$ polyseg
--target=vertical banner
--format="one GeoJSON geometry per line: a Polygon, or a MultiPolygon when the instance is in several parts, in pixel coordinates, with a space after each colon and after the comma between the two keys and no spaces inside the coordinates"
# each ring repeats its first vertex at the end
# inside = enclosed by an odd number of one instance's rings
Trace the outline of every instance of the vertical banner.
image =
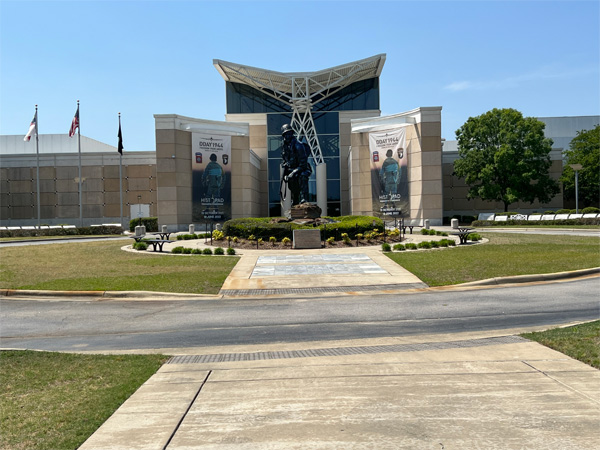
{"type": "Polygon", "coordinates": [[[226,136],[204,133],[192,133],[192,174],[193,178],[192,189],[192,218],[193,222],[216,221],[220,222],[231,219],[231,136],[226,136]]]}
{"type": "Polygon", "coordinates": [[[373,213],[379,216],[404,217],[409,216],[408,177],[407,179],[408,157],[406,149],[406,127],[398,127],[398,128],[382,132],[369,133],[370,162],[371,172],[373,213]]]}

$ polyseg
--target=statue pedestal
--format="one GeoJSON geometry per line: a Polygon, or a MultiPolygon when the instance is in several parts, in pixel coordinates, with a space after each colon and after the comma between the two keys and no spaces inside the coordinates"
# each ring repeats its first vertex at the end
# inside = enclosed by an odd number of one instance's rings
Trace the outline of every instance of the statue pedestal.
{"type": "Polygon", "coordinates": [[[305,204],[295,205],[291,207],[290,214],[292,220],[301,219],[316,219],[321,217],[322,210],[318,205],[310,203],[303,203],[305,204]]]}

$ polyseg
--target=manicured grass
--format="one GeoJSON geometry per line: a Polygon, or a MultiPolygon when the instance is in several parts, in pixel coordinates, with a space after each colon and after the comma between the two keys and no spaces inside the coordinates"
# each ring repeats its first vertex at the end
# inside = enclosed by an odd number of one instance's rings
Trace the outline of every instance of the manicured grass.
{"type": "Polygon", "coordinates": [[[165,362],[166,357],[161,355],[128,355],[124,356],[84,355],[23,351],[1,351],[0,359],[0,450],[49,450],[74,449],[81,445],[95,430],[165,362]]]}
{"type": "Polygon", "coordinates": [[[521,335],[525,338],[535,341],[594,367],[600,370],[600,321],[597,321],[565,328],[559,328],[540,332],[526,333],[521,335]]]}
{"type": "Polygon", "coordinates": [[[600,266],[600,239],[593,237],[489,233],[481,232],[482,236],[489,239],[490,243],[462,246],[447,249],[415,252],[409,251],[385,254],[390,258],[417,276],[430,286],[450,285],[496,277],[529,274],[550,273],[596,267],[600,266]]]}
{"type": "Polygon", "coordinates": [[[216,294],[231,270],[238,261],[239,257],[193,255],[193,256],[150,255],[125,252],[120,249],[125,243],[121,241],[106,241],[66,244],[52,244],[2,248],[0,252],[0,287],[10,289],[63,290],[138,290],[206,294],[216,294]]]}

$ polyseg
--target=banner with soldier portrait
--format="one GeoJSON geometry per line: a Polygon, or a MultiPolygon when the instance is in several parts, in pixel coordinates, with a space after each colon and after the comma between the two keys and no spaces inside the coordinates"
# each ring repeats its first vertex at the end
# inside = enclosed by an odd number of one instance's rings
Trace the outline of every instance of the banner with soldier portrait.
{"type": "Polygon", "coordinates": [[[211,221],[220,222],[231,219],[231,136],[226,136],[203,133],[192,133],[192,221],[197,223],[211,221]]]}
{"type": "Polygon", "coordinates": [[[402,126],[391,130],[369,133],[370,160],[373,207],[373,213],[383,218],[388,217],[407,217],[409,213],[408,179],[407,175],[408,163],[408,153],[406,147],[406,127],[402,126]]]}

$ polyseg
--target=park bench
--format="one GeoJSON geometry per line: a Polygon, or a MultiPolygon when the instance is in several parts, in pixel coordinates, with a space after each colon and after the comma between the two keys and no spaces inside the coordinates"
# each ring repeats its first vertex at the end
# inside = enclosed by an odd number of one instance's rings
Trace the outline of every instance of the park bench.
{"type": "Polygon", "coordinates": [[[403,234],[406,234],[406,229],[408,228],[411,235],[413,232],[413,228],[416,227],[423,227],[423,221],[420,219],[403,219],[400,226],[401,226],[403,234]]]}

